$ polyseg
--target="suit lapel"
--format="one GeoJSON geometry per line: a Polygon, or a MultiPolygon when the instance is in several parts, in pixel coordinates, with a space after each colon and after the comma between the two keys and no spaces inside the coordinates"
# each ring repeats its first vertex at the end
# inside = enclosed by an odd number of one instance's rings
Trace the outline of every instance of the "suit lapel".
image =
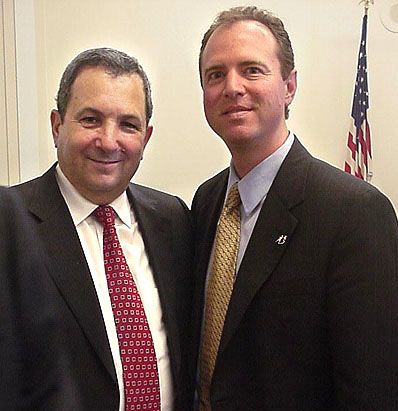
{"type": "Polygon", "coordinates": [[[267,196],[259,215],[240,267],[234,287],[226,317],[222,337],[220,343],[220,353],[224,350],[240,323],[248,307],[258,291],[266,282],[269,277],[274,271],[294,235],[294,231],[298,222],[291,210],[304,200],[304,194],[309,155],[296,139],[291,150],[282,165],[267,196]]]}
{"type": "Polygon", "coordinates": [[[205,291],[206,277],[208,266],[218,222],[225,196],[229,171],[226,169],[220,175],[216,176],[217,182],[206,195],[205,202],[196,204],[194,199],[192,213],[195,219],[195,236],[196,252],[194,264],[196,276],[195,277],[196,285],[193,306],[193,322],[196,326],[194,331],[198,341],[199,340],[203,311],[205,291]]]}
{"type": "Polygon", "coordinates": [[[223,333],[220,343],[220,351],[222,351],[229,341],[235,331],[252,300],[259,289],[263,285],[274,270],[285,250],[297,224],[297,220],[284,206],[278,197],[271,194],[264,204],[259,216],[254,230],[248,245],[237,276],[225,321],[223,333]]]}
{"type": "Polygon", "coordinates": [[[31,212],[41,221],[38,225],[38,231],[47,249],[51,264],[50,271],[54,281],[67,304],[70,308],[88,340],[112,377],[116,380],[116,376],[106,332],[97,296],[90,272],[71,216],[57,184],[53,167],[38,181],[35,192],[29,207],[31,212]]]}
{"type": "Polygon", "coordinates": [[[150,198],[145,193],[146,188],[141,187],[130,183],[129,198],[136,216],[145,247],[157,286],[161,292],[161,303],[164,298],[166,305],[171,302],[167,299],[173,296],[173,286],[172,245],[173,241],[172,236],[169,217],[163,211],[160,204],[156,199],[150,198]]]}

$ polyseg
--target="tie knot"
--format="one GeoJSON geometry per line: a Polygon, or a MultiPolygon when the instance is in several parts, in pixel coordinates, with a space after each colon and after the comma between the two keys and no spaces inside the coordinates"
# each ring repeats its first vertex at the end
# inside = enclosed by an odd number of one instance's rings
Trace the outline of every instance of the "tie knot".
{"type": "Polygon", "coordinates": [[[97,219],[103,226],[104,227],[109,227],[114,226],[115,222],[115,214],[113,208],[110,206],[104,205],[102,205],[98,207],[93,211],[93,214],[97,219]]]}
{"type": "Polygon", "coordinates": [[[226,210],[227,209],[232,209],[237,208],[241,205],[241,200],[238,188],[238,184],[236,183],[230,188],[225,205],[226,210]]]}

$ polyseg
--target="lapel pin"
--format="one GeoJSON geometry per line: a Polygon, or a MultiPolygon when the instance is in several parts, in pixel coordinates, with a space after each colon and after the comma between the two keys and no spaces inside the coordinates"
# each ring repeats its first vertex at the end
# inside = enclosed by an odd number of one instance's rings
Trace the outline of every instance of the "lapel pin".
{"type": "Polygon", "coordinates": [[[277,243],[278,245],[282,245],[285,244],[287,239],[287,235],[280,235],[280,237],[274,242],[277,243]]]}

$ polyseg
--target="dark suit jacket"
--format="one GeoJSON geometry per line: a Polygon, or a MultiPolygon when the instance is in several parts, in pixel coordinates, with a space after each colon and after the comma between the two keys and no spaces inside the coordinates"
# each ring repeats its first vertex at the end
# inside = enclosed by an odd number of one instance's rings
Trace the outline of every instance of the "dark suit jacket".
{"type": "Polygon", "coordinates": [[[55,301],[55,289],[50,278],[44,254],[41,249],[40,242],[21,199],[15,193],[0,187],[0,410],[8,411],[37,410],[44,411],[81,410],[75,395],[73,382],[70,378],[65,346],[62,345],[58,325],[60,318],[55,301]]]}
{"type": "MultiPolygon", "coordinates": [[[[117,410],[119,402],[117,379],[103,319],[94,286],[80,242],[69,211],[55,179],[54,166],[41,177],[16,187],[24,198],[50,261],[50,274],[58,290],[57,299],[62,311],[64,339],[67,339],[72,357],[71,365],[78,390],[78,394],[84,410],[117,410]]],[[[164,322],[166,327],[175,394],[175,410],[185,410],[188,396],[187,387],[187,380],[186,352],[192,287],[191,258],[191,225],[189,213],[184,203],[176,197],[134,184],[130,184],[127,193],[137,218],[160,297],[164,322]]]]}
{"type": "MultiPolygon", "coordinates": [[[[396,217],[390,202],[376,188],[313,158],[296,139],[291,150],[283,163],[265,200],[238,272],[226,318],[211,386],[212,411],[287,410],[314,411],[343,410],[370,411],[390,411],[398,409],[398,330],[397,326],[398,310],[398,227],[396,217]],[[276,241],[286,235],[286,241],[276,241]]],[[[229,170],[225,170],[201,185],[194,198],[192,210],[196,228],[196,276],[197,282],[195,324],[195,341],[198,342],[202,311],[205,276],[218,219],[225,195],[229,170]]]]}

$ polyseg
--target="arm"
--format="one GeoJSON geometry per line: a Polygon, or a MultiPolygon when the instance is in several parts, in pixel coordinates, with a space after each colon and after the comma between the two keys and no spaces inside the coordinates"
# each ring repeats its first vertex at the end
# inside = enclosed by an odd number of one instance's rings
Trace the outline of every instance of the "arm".
{"type": "Polygon", "coordinates": [[[369,190],[344,204],[342,210],[340,233],[333,248],[329,270],[328,296],[327,305],[330,349],[336,397],[336,410],[379,411],[392,411],[398,408],[398,292],[397,280],[398,272],[398,228],[396,216],[390,202],[381,194],[375,190],[369,190]]]}

